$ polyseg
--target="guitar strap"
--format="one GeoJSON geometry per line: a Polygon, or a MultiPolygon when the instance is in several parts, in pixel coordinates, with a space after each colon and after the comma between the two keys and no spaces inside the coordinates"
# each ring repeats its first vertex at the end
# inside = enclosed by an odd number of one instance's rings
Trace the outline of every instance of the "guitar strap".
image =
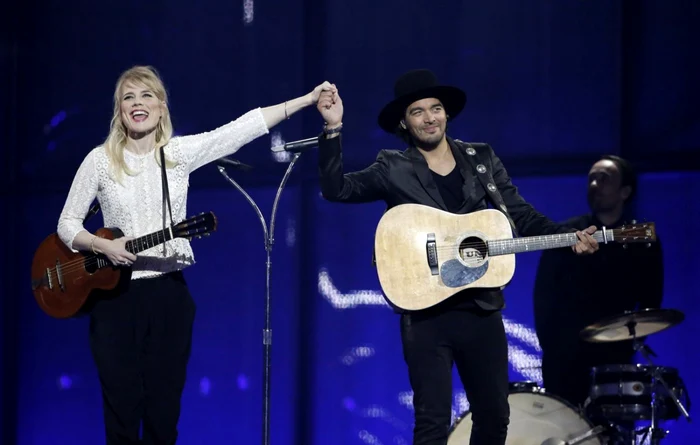
{"type": "Polygon", "coordinates": [[[83,225],[84,224],[93,216],[97,213],[98,213],[100,209],[100,205],[98,201],[90,208],[83,221],[83,225]]]}
{"type": "Polygon", "coordinates": [[[508,212],[504,201],[498,189],[490,171],[486,166],[488,162],[481,158],[478,151],[473,147],[471,143],[466,143],[460,140],[454,139],[455,143],[461,148],[466,155],[465,157],[475,170],[477,177],[495,206],[507,217],[514,235],[518,238],[518,232],[514,223],[508,212]]]}
{"type": "MultiPolygon", "coordinates": [[[[169,212],[171,223],[174,224],[172,213],[172,209],[169,196],[169,192],[165,161],[164,149],[162,145],[160,149],[162,180],[162,192],[163,198],[162,207],[163,223],[163,227],[164,233],[166,230],[166,201],[169,212]]],[[[166,256],[166,243],[163,243],[163,256],[166,256]]]]}

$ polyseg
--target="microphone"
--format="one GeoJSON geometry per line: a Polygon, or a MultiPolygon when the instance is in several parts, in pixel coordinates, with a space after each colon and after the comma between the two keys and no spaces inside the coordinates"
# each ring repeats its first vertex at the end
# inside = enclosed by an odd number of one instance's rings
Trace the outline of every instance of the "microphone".
{"type": "Polygon", "coordinates": [[[302,152],[307,150],[318,146],[318,136],[311,138],[290,142],[281,145],[270,148],[272,152],[280,152],[284,151],[289,152],[302,152]]]}
{"type": "Polygon", "coordinates": [[[248,171],[252,169],[252,167],[239,161],[227,157],[223,157],[216,160],[217,165],[223,167],[227,166],[231,166],[240,170],[244,171],[248,171]]]}

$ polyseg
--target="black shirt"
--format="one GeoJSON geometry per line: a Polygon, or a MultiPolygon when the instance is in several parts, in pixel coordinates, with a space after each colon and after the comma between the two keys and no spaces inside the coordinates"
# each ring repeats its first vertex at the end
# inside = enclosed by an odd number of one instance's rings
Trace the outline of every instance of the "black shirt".
{"type": "MultiPolygon", "coordinates": [[[[663,291],[663,267],[661,246],[658,240],[649,247],[644,243],[623,245],[619,243],[600,244],[599,250],[592,255],[578,256],[570,249],[556,249],[543,251],[537,273],[534,290],[534,310],[536,330],[543,349],[565,351],[579,340],[579,332],[587,326],[608,317],[622,314],[626,311],[647,308],[657,308],[661,306],[663,291]]],[[[582,230],[593,224],[599,229],[604,225],[592,215],[583,215],[569,220],[564,224],[582,230]]],[[[619,222],[608,228],[616,228],[623,224],[619,222]]]]}
{"type": "Polygon", "coordinates": [[[464,180],[457,166],[450,172],[445,177],[431,170],[434,180],[443,199],[448,210],[453,213],[457,212],[462,206],[465,200],[462,191],[462,187],[464,180]]]}
{"type": "MultiPolygon", "coordinates": [[[[465,199],[462,190],[464,179],[458,167],[456,166],[451,172],[443,176],[431,170],[432,175],[435,182],[448,210],[455,214],[464,204],[465,199]]],[[[473,289],[466,289],[457,293],[438,306],[441,310],[448,307],[452,309],[477,309],[478,305],[473,300],[475,293],[473,289]]],[[[477,207],[486,207],[485,201],[482,201],[477,207]]]]}

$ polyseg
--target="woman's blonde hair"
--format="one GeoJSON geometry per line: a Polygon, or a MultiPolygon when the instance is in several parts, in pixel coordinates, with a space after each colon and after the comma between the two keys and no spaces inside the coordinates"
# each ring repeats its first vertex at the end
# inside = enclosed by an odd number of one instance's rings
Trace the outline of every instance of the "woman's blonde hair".
{"type": "MultiPolygon", "coordinates": [[[[139,173],[128,168],[125,161],[123,152],[127,142],[127,128],[121,117],[121,92],[124,85],[130,83],[144,86],[153,92],[157,99],[165,104],[161,117],[155,130],[155,137],[156,143],[154,154],[156,161],[160,167],[160,147],[165,146],[171,139],[173,132],[173,128],[170,116],[166,89],[156,69],[150,66],[135,66],[122,73],[116,84],[113,100],[113,116],[111,120],[109,134],[103,145],[111,166],[113,176],[117,182],[121,182],[124,173],[133,176],[139,173]]],[[[176,165],[166,157],[166,167],[171,168],[176,165]]]]}

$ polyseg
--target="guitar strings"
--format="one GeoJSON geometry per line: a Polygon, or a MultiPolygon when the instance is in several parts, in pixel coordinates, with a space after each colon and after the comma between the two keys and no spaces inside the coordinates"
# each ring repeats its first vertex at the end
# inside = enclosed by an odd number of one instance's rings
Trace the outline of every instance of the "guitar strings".
{"type": "MultiPolygon", "coordinates": [[[[92,254],[88,254],[91,256],[71,260],[58,267],[54,267],[47,269],[50,275],[56,274],[57,276],[59,267],[61,268],[62,273],[63,277],[79,271],[85,270],[85,269],[98,263],[99,258],[100,257],[92,254]]],[[[114,267],[119,267],[112,264],[110,260],[105,256],[103,256],[105,261],[112,265],[114,267]]]]}
{"type": "MultiPolygon", "coordinates": [[[[575,240],[571,236],[574,232],[561,234],[565,237],[545,239],[538,237],[511,238],[491,240],[472,241],[461,243],[441,243],[436,248],[437,252],[453,251],[457,248],[464,249],[475,249],[475,250],[492,248],[501,245],[511,244],[515,247],[530,243],[547,246],[549,244],[558,244],[562,242],[570,242],[575,240]]],[[[621,229],[612,229],[608,232],[613,232],[613,237],[617,237],[621,234],[621,229]]],[[[559,247],[568,247],[574,244],[556,246],[559,247]]],[[[549,237],[553,235],[544,235],[544,237],[549,237]]],[[[603,242],[601,234],[601,239],[597,242],[603,242]]]]}
{"type": "MultiPolygon", "coordinates": [[[[89,253],[88,256],[68,261],[62,265],[47,268],[48,278],[44,272],[41,277],[42,284],[46,285],[45,279],[52,279],[54,274],[58,280],[58,269],[61,268],[62,277],[84,270],[91,266],[95,265],[101,257],[109,264],[113,267],[123,267],[114,265],[106,256],[89,253]]],[[[163,237],[163,241],[151,247],[151,248],[177,238],[183,238],[191,241],[192,237],[196,236],[200,229],[195,227],[194,232],[189,236],[174,236],[169,240],[165,239],[167,233],[163,230],[140,236],[127,242],[133,247],[141,243],[142,247],[144,242],[148,245],[148,240],[154,238],[158,240],[161,233],[163,237]]],[[[171,226],[171,233],[177,231],[181,231],[186,228],[193,231],[192,225],[196,226],[202,222],[202,214],[187,219],[171,226]]]]}
{"type": "MultiPolygon", "coordinates": [[[[71,260],[57,267],[52,267],[48,269],[48,272],[51,277],[58,275],[58,270],[60,267],[62,277],[66,277],[77,272],[81,272],[86,269],[97,264],[100,257],[89,253],[90,256],[71,260]]],[[[475,242],[470,242],[463,245],[464,248],[475,248],[482,247],[485,243],[475,242]]],[[[439,251],[443,251],[453,250],[457,245],[452,246],[447,245],[436,248],[439,251]]],[[[106,256],[102,255],[105,261],[114,267],[121,267],[112,264],[110,260],[106,256]]],[[[42,273],[42,279],[46,279],[46,275],[42,273]]]]}
{"type": "MultiPolygon", "coordinates": [[[[87,254],[91,256],[71,260],[58,267],[52,267],[48,269],[50,275],[58,274],[58,268],[60,267],[62,271],[62,276],[66,276],[76,272],[84,270],[89,267],[97,264],[100,256],[92,254],[87,254]]],[[[134,246],[137,244],[137,240],[150,236],[151,234],[134,239],[127,242],[134,246]]],[[[114,267],[121,267],[112,264],[110,260],[106,256],[102,255],[105,261],[114,267]]],[[[42,280],[46,276],[42,274],[42,280]]]]}
{"type": "MultiPolygon", "coordinates": [[[[162,234],[163,238],[163,241],[155,245],[150,247],[151,248],[168,241],[165,238],[167,234],[166,231],[161,230],[146,235],[140,236],[127,242],[129,244],[133,247],[139,244],[144,245],[148,245],[149,240],[153,239],[158,240],[162,234]]],[[[89,263],[88,261],[99,258],[99,255],[88,253],[92,258],[87,257],[79,258],[66,262],[61,266],[65,268],[64,271],[73,271],[72,266],[82,263],[86,265],[91,265],[95,263],[89,263]]],[[[183,222],[173,225],[171,229],[174,231],[179,231],[189,226],[194,222],[183,221],[183,222]]],[[[51,272],[55,272],[57,268],[56,267],[48,269],[51,272]]],[[[106,256],[102,255],[108,262],[112,263],[106,256]]],[[[188,237],[184,237],[182,238],[191,239],[188,237]]],[[[194,220],[195,217],[189,218],[194,220]]]]}
{"type": "MultiPolygon", "coordinates": [[[[504,245],[511,244],[515,247],[527,244],[527,242],[510,242],[514,239],[506,239],[502,240],[493,240],[478,242],[479,241],[471,242],[442,244],[436,247],[436,251],[450,251],[456,248],[464,249],[468,249],[472,248],[476,250],[483,249],[487,250],[490,248],[499,247],[499,244],[504,245]]],[[[565,247],[569,246],[566,244],[559,246],[560,242],[570,242],[574,240],[567,238],[549,242],[535,241],[534,240],[529,243],[534,244],[545,245],[550,244],[557,244],[557,247],[565,247]]]]}
{"type": "MultiPolygon", "coordinates": [[[[519,240],[526,240],[529,238],[511,238],[509,239],[492,240],[468,242],[467,243],[443,244],[439,245],[436,249],[438,252],[453,251],[455,248],[468,249],[472,248],[478,250],[481,248],[487,248],[498,245],[498,243],[507,243],[511,242],[517,245],[519,240]]],[[[86,266],[90,266],[94,265],[98,257],[93,256],[88,258],[80,258],[68,262],[63,265],[63,270],[64,274],[83,269],[83,267],[79,264],[82,263],[86,266]],[[77,269],[72,266],[79,266],[77,269]]],[[[51,268],[50,271],[55,272],[57,268],[51,268]]],[[[105,261],[111,262],[105,257],[105,261]]],[[[615,235],[616,229],[612,231],[615,235]]]]}
{"type": "MultiPolygon", "coordinates": [[[[62,270],[62,276],[66,276],[76,272],[85,270],[86,268],[94,265],[98,262],[100,255],[89,254],[89,257],[78,258],[69,261],[60,266],[62,270]]],[[[151,234],[145,235],[126,242],[134,246],[140,243],[143,244],[146,239],[150,237],[157,239],[160,232],[156,232],[151,234]]],[[[52,267],[48,269],[49,276],[58,275],[58,267],[52,267]]],[[[181,230],[190,224],[186,224],[180,223],[174,226],[173,225],[173,230],[181,230]]],[[[104,259],[107,262],[114,267],[124,267],[113,265],[111,262],[106,256],[101,255],[104,259]]],[[[42,280],[46,277],[42,273],[42,280]]],[[[181,237],[187,239],[192,239],[189,237],[181,237]]],[[[199,229],[193,229],[196,233],[199,229]]],[[[170,241],[164,238],[164,242],[170,241]]],[[[194,232],[192,236],[197,235],[194,232]]],[[[164,233],[162,237],[166,237],[164,233]]]]}
{"type": "MultiPolygon", "coordinates": [[[[517,246],[520,240],[526,240],[529,238],[508,238],[508,239],[477,241],[472,242],[460,243],[442,244],[436,247],[436,252],[452,252],[456,249],[474,249],[478,251],[485,248],[488,251],[490,247],[496,246],[500,243],[513,243],[517,246]]],[[[79,258],[67,262],[60,266],[62,270],[62,275],[66,276],[85,269],[96,264],[101,256],[92,255],[88,257],[79,258]]],[[[47,270],[51,276],[57,273],[58,267],[52,267],[47,270]]],[[[466,262],[474,260],[481,261],[481,258],[474,258],[469,257],[461,259],[466,262]]],[[[610,229],[614,236],[618,236],[621,230],[619,229],[610,229]]],[[[113,265],[106,256],[102,255],[105,261],[114,267],[121,267],[113,265]]],[[[133,246],[138,239],[129,241],[133,246]]],[[[532,242],[537,242],[533,238],[532,242]]],[[[559,247],[568,247],[565,245],[559,247]]]]}

